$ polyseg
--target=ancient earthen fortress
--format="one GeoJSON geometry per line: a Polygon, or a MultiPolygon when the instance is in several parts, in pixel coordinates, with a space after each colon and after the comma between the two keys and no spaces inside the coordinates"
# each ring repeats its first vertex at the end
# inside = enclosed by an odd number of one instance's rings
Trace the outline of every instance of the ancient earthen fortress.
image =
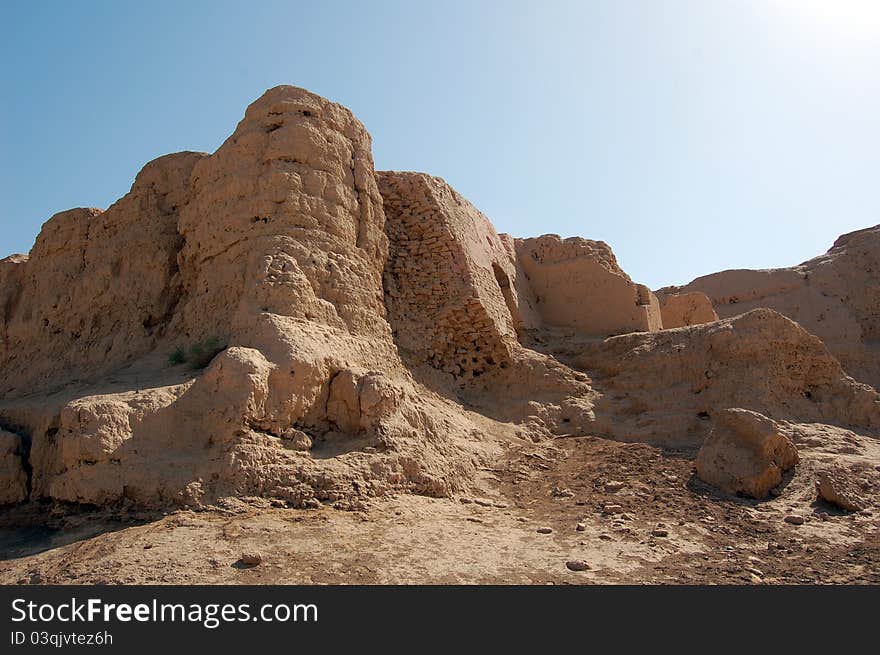
{"type": "MultiPolygon", "coordinates": [[[[347,109],[298,88],[273,87],[251,105],[235,131],[214,154],[183,152],[146,164],[128,194],[106,210],[75,209],[55,215],[44,225],[30,253],[0,260],[0,503],[48,499],[81,503],[201,507],[227,495],[262,495],[306,507],[322,503],[351,508],[365,498],[401,491],[444,497],[467,491],[478,468],[516,440],[536,442],[563,435],[589,435],[694,449],[697,474],[726,491],[763,497],[790,471],[868,470],[880,419],[880,227],[842,236],[827,254],[790,270],[724,272],[655,294],[626,276],[605,243],[547,235],[523,240],[496,233],[489,220],[442,180],[423,173],[375,172],[368,132],[347,109]]],[[[847,475],[827,476],[840,494],[847,475]]]]}

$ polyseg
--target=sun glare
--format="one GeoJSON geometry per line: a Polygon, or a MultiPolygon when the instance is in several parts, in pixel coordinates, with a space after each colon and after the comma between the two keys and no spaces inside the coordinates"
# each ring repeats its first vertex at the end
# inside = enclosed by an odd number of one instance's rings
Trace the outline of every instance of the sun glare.
{"type": "Polygon", "coordinates": [[[843,37],[880,39],[880,0],[773,0],[773,4],[777,6],[788,19],[807,21],[815,28],[830,35],[837,35],[843,37]]]}

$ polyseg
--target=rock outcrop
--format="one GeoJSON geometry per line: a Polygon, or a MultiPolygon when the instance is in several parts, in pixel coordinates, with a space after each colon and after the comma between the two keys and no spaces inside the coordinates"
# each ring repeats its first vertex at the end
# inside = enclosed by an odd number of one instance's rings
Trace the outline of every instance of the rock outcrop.
{"type": "MultiPolygon", "coordinates": [[[[234,133],[212,154],[186,152],[162,157],[144,166],[127,195],[106,210],[76,209],[55,215],[45,224],[29,254],[0,259],[0,503],[48,499],[75,503],[203,506],[229,495],[274,497],[303,508],[325,502],[352,508],[363,498],[402,491],[443,497],[468,489],[482,466],[498,457],[506,443],[529,443],[553,436],[594,434],[623,440],[698,447],[734,406],[795,426],[806,422],[874,435],[880,427],[880,396],[848,376],[820,339],[775,311],[762,309],[719,320],[700,294],[656,296],[623,273],[609,247],[601,242],[550,235],[524,240],[497,233],[488,219],[442,180],[422,173],[374,172],[369,134],[349,110],[299,88],[285,86],[269,90],[249,107],[234,133]]],[[[808,292],[845,308],[854,329],[834,346],[861,340],[848,365],[862,363],[876,331],[870,262],[872,235],[842,240],[824,264],[810,268],[808,292]]],[[[775,476],[753,471],[737,473],[743,490],[756,491],[775,476]]],[[[733,447],[750,449],[736,432],[733,447]]]]}
{"type": "Polygon", "coordinates": [[[732,494],[741,494],[758,499],[766,497],[773,488],[780,484],[784,473],[796,465],[799,459],[796,447],[782,431],[778,424],[759,413],[734,408],[721,411],[715,419],[715,425],[699,452],[695,463],[696,473],[703,480],[732,494]]]}
{"type": "Polygon", "coordinates": [[[723,319],[760,307],[770,308],[790,318],[821,339],[853,378],[880,389],[880,277],[876,274],[880,267],[880,225],[841,236],[827,253],[791,268],[764,270],[730,270],[698,278],[687,285],[660,290],[657,294],[703,292],[710,298],[717,314],[723,319]]]}
{"type": "Polygon", "coordinates": [[[819,498],[837,507],[846,511],[858,512],[866,508],[868,503],[859,490],[851,475],[842,468],[819,470],[816,483],[816,489],[819,498]]]}

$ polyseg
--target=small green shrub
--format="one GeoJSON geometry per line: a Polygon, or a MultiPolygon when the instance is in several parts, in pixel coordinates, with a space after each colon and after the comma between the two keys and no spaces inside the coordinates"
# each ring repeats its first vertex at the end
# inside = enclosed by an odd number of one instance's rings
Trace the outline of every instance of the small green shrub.
{"type": "Polygon", "coordinates": [[[218,353],[225,349],[225,345],[218,337],[209,337],[203,341],[199,342],[190,347],[186,360],[193,369],[201,369],[206,367],[218,353]]]}
{"type": "Polygon", "coordinates": [[[185,350],[179,346],[168,355],[168,361],[169,365],[173,366],[185,363],[187,359],[185,350]]]}

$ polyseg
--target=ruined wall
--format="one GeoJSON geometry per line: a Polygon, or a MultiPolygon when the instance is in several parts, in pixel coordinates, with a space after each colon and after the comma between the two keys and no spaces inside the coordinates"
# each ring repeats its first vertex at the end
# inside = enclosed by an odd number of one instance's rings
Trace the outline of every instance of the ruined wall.
{"type": "Polygon", "coordinates": [[[777,420],[810,423],[823,423],[864,430],[880,429],[880,397],[870,386],[853,382],[821,341],[796,323],[769,309],[757,309],[742,315],[710,323],[657,332],[621,335],[571,348],[561,359],[574,366],[591,372],[594,385],[603,390],[603,397],[596,403],[594,431],[628,441],[651,441],[676,445],[698,446],[706,436],[710,420],[727,407],[747,408],[777,420]]]}
{"type": "Polygon", "coordinates": [[[0,292],[6,300],[0,307],[0,395],[19,395],[70,377],[99,375],[150,350],[165,332],[180,295],[177,255],[182,242],[177,230],[179,211],[189,198],[189,174],[201,153],[183,153],[162,157],[146,165],[137,177],[129,193],[105,211],[94,209],[74,209],[56,214],[43,227],[28,258],[20,258],[16,264],[7,259],[3,269],[16,268],[15,275],[0,274],[0,292]]]}
{"type": "Polygon", "coordinates": [[[441,179],[420,173],[379,172],[378,179],[383,198],[390,252],[384,275],[388,315],[399,347],[416,363],[424,362],[462,379],[477,377],[493,366],[506,367],[510,360],[510,352],[517,342],[516,328],[533,319],[527,306],[520,309],[520,298],[516,290],[516,269],[508,248],[485,217],[441,179]]]}
{"type": "Polygon", "coordinates": [[[516,240],[517,257],[536,300],[535,309],[545,323],[554,326],[575,328],[585,333],[600,336],[638,331],[655,331],[662,328],[658,299],[645,287],[634,283],[620,268],[608,244],[577,237],[562,239],[556,235],[545,235],[540,237],[516,240]]]}
{"type": "Polygon", "coordinates": [[[387,255],[384,214],[373,167],[369,133],[349,110],[294,86],[272,88],[250,105],[235,131],[214,154],[181,153],[150,162],[138,176],[129,194],[107,210],[71,210],[48,221],[28,258],[5,259],[0,266],[3,347],[0,357],[0,428],[13,432],[28,466],[31,497],[103,504],[126,499],[145,505],[199,504],[224,494],[271,494],[299,504],[369,495],[402,488],[440,496],[461,484],[473,462],[448,440],[471,429],[464,417],[435,407],[430,393],[416,393],[399,357],[385,315],[382,273],[387,255]],[[176,347],[188,347],[214,336],[225,347],[204,370],[169,364],[166,355],[176,347]]]}
{"type": "Polygon", "coordinates": [[[719,318],[713,307],[711,300],[703,293],[699,292],[681,293],[658,293],[657,296],[659,301],[663,328],[668,329],[711,322],[719,318]]]}
{"type": "MultiPolygon", "coordinates": [[[[127,195],[105,211],[83,208],[60,213],[46,223],[29,255],[0,260],[0,484],[7,490],[0,503],[42,498],[102,505],[125,501],[145,506],[204,505],[226,495],[265,495],[305,507],[406,490],[440,497],[467,488],[478,467],[501,450],[493,435],[606,434],[623,439],[696,444],[707,415],[733,405],[775,417],[829,422],[873,430],[880,426],[877,393],[849,379],[818,339],[775,312],[763,310],[725,321],[661,332],[658,299],[623,273],[605,243],[551,236],[520,240],[496,233],[487,219],[443,181],[421,173],[374,173],[369,134],[349,110],[301,89],[286,86],[271,89],[249,107],[235,131],[216,152],[168,155],[146,165],[127,195]],[[198,365],[174,364],[167,354],[209,337],[223,340],[215,357],[198,365]]],[[[708,295],[733,305],[779,296],[828,306],[816,324],[835,316],[858,332],[829,331],[838,346],[858,337],[863,352],[877,339],[876,234],[865,232],[843,237],[829,254],[796,271],[744,273],[749,289],[708,295]]]]}
{"type": "Polygon", "coordinates": [[[767,307],[786,315],[822,339],[848,372],[858,380],[880,387],[880,275],[880,225],[841,236],[826,254],[791,268],[764,270],[732,270],[701,277],[682,287],[672,287],[660,291],[676,293],[699,291],[708,295],[718,315],[723,318],[737,315],[758,307],[767,307]]]}
{"type": "Polygon", "coordinates": [[[180,254],[182,282],[186,296],[178,320],[189,331],[228,333],[238,341],[252,338],[254,317],[267,314],[315,322],[360,336],[376,337],[373,344],[391,343],[384,315],[381,274],[387,251],[382,203],[374,177],[370,135],[348,109],[295,87],[275,87],[251,104],[234,132],[212,156],[202,159],[192,172],[192,201],[181,211],[179,230],[185,242],[180,254]]]}

